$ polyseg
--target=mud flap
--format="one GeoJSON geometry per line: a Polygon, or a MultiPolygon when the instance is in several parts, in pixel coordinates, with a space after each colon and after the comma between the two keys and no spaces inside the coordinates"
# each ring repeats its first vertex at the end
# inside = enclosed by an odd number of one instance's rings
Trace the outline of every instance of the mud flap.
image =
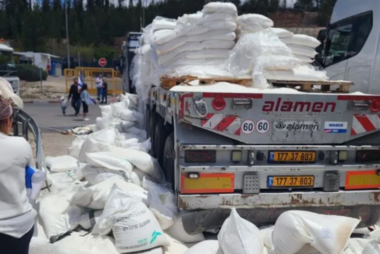
{"type": "MultiPolygon", "coordinates": [[[[361,218],[361,222],[358,227],[366,227],[374,225],[379,219],[380,206],[353,206],[349,207],[314,207],[292,208],[283,208],[279,209],[273,208],[261,208],[241,209],[237,209],[240,216],[256,225],[258,227],[274,225],[278,217],[284,212],[290,210],[300,210],[313,212],[322,214],[346,216],[356,218],[361,218]]],[[[219,229],[230,213],[230,209],[210,209],[204,210],[190,212],[182,215],[182,219],[185,231],[189,234],[195,234],[210,230],[219,229]]]]}

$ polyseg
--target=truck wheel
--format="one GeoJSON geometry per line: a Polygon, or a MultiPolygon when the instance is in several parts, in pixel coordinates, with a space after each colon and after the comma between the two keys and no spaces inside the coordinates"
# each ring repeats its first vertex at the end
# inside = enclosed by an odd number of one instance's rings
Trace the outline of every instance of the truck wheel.
{"type": "Polygon", "coordinates": [[[172,132],[166,139],[164,147],[163,158],[163,165],[162,165],[165,175],[167,182],[171,183],[173,191],[175,189],[175,185],[174,178],[175,180],[174,169],[174,154],[175,156],[174,149],[174,132],[172,132]]]}
{"type": "Polygon", "coordinates": [[[163,151],[165,143],[166,137],[167,137],[167,133],[164,126],[164,120],[161,118],[160,118],[157,123],[155,127],[154,142],[154,153],[156,156],[160,165],[163,166],[163,157],[164,151],[163,151]]]}
{"type": "Polygon", "coordinates": [[[155,112],[151,111],[150,113],[149,124],[149,129],[148,134],[151,139],[152,144],[152,148],[150,154],[154,157],[156,156],[154,146],[155,148],[154,140],[155,142],[155,127],[157,123],[157,119],[156,121],[157,116],[155,112]]]}

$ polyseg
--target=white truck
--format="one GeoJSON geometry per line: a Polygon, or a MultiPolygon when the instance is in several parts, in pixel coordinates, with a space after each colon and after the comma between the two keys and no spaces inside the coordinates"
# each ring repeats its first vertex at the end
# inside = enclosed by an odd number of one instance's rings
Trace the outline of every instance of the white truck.
{"type": "MultiPolygon", "coordinates": [[[[153,155],[157,157],[163,168],[167,179],[172,185],[178,199],[179,209],[189,212],[183,215],[183,222],[186,231],[191,234],[219,227],[229,213],[229,208],[236,207],[242,216],[259,226],[273,224],[282,212],[291,209],[299,209],[321,213],[360,217],[362,221],[361,226],[371,225],[378,220],[380,205],[380,116],[380,96],[375,94],[347,93],[347,86],[351,83],[334,81],[324,83],[295,81],[270,81],[274,84],[290,86],[300,86],[309,90],[312,85],[322,85],[320,92],[284,93],[277,90],[258,92],[218,91],[202,86],[185,86],[189,81],[188,76],[181,79],[162,79],[162,87],[152,87],[146,108],[147,130],[153,142],[153,155]],[[327,91],[331,84],[341,88],[336,92],[327,91]]],[[[243,80],[211,80],[238,83],[243,80]]],[[[201,80],[207,84],[210,80],[201,80]]]]}
{"type": "Polygon", "coordinates": [[[15,66],[15,64],[13,59],[13,55],[14,49],[9,46],[5,44],[2,42],[0,42],[0,76],[7,80],[10,83],[15,94],[19,95],[19,91],[20,81],[19,77],[16,75],[17,73],[15,66]]]}
{"type": "Polygon", "coordinates": [[[380,87],[378,83],[380,77],[380,1],[364,0],[359,2],[354,0],[337,0],[331,18],[330,23],[324,31],[320,33],[320,39],[323,43],[321,47],[319,59],[322,67],[327,73],[330,79],[339,80],[343,79],[352,81],[356,84],[351,90],[374,94],[380,94],[380,87]]]}

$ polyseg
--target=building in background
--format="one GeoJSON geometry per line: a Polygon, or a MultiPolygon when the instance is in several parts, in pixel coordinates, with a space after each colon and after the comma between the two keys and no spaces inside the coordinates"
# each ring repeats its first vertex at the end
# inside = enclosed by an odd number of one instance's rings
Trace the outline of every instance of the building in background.
{"type": "Polygon", "coordinates": [[[47,53],[31,52],[14,52],[14,55],[19,56],[19,62],[20,64],[25,63],[30,63],[46,71],[49,75],[54,76],[62,76],[62,62],[61,57],[47,53]]]}

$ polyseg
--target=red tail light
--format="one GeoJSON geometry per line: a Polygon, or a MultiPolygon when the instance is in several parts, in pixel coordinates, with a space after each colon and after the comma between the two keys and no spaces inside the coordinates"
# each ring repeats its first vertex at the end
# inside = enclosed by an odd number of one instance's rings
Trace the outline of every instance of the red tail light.
{"type": "Polygon", "coordinates": [[[226,103],[224,99],[220,97],[218,97],[214,99],[212,103],[213,108],[218,111],[224,110],[223,109],[226,107],[226,103]]]}
{"type": "Polygon", "coordinates": [[[216,161],[216,151],[214,150],[189,150],[185,151],[185,162],[188,163],[215,163],[216,161]]]}
{"type": "Polygon", "coordinates": [[[370,107],[371,111],[375,113],[379,111],[380,111],[380,100],[376,99],[377,100],[374,100],[371,102],[370,107]]]}

